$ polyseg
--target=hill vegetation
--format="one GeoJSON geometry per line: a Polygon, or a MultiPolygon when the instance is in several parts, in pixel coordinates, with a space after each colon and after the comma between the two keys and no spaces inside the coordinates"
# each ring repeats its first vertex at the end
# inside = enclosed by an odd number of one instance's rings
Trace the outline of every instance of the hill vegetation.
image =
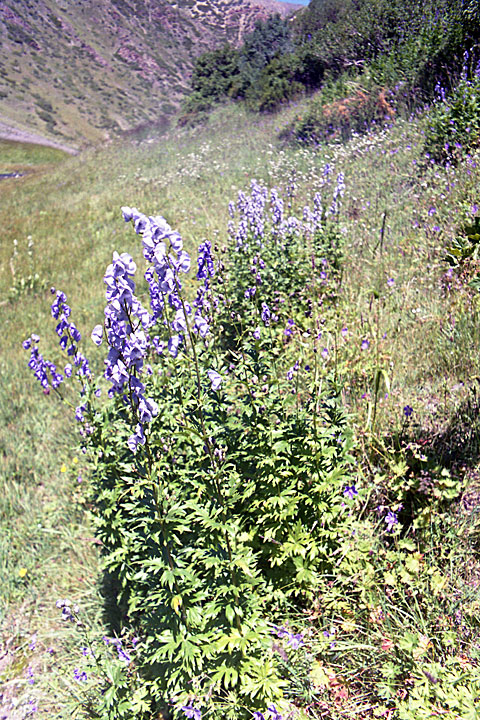
{"type": "Polygon", "coordinates": [[[51,0],[5,1],[0,7],[0,122],[31,131],[77,146],[100,141],[143,124],[162,124],[177,108],[188,87],[188,79],[194,58],[203,51],[212,49],[226,41],[235,46],[254,25],[255,20],[268,17],[270,12],[291,13],[296,7],[271,0],[216,0],[206,3],[195,0],[90,0],[58,2],[51,0]]]}
{"type": "MultiPolygon", "coordinates": [[[[357,124],[388,119],[395,112],[410,112],[433,99],[437,83],[448,90],[452,90],[462,71],[465,50],[471,50],[470,61],[474,67],[479,58],[480,20],[478,5],[461,0],[441,0],[437,2],[414,0],[408,3],[408,13],[403,2],[355,0],[312,0],[308,7],[296,13],[293,23],[277,18],[258,23],[255,30],[238,50],[227,46],[222,51],[222,59],[208,52],[196,60],[192,80],[192,91],[185,107],[186,114],[206,109],[212,102],[226,97],[242,99],[254,110],[270,111],[303,93],[324,87],[326,92],[317,105],[341,101],[350,86],[350,106],[343,104],[344,115],[358,115],[357,124]],[[217,71],[210,67],[217,62],[217,71]]],[[[296,127],[296,133],[303,139],[311,139],[317,133],[325,138],[330,124],[336,130],[338,115],[330,123],[330,111],[318,109],[315,117],[308,118],[318,129],[296,127]]]]}
{"type": "MultiPolygon", "coordinates": [[[[447,4],[435,53],[429,51],[435,20],[427,8],[415,56],[413,35],[380,0],[374,10],[391,14],[372,33],[362,2],[348,18],[337,4],[313,4],[298,20],[330,67],[319,72],[321,90],[273,113],[252,113],[243,102],[212,108],[202,124],[127,139],[68,158],[49,148],[0,144],[2,167],[27,173],[1,182],[0,317],[4,340],[0,369],[0,540],[2,645],[0,710],[12,720],[32,717],[113,720],[291,720],[424,719],[475,720],[480,716],[479,406],[480,74],[474,45],[477,5],[447,4]],[[371,74],[389,66],[395,79],[404,67],[404,114],[382,84],[365,86],[371,74]],[[375,87],[393,112],[386,122],[359,120],[375,87]],[[440,46],[451,47],[460,27],[468,45],[456,44],[450,86],[440,46]],[[340,29],[348,36],[336,71],[334,63],[340,29]],[[337,32],[319,32],[326,13],[337,32]],[[431,63],[433,78],[421,66],[424,55],[431,63]],[[369,47],[368,64],[356,65],[369,47]]],[[[199,88],[216,87],[233,79],[249,102],[258,83],[247,79],[299,53],[298,36],[278,17],[258,24],[235,54],[226,46],[197,62],[199,88]]]]}

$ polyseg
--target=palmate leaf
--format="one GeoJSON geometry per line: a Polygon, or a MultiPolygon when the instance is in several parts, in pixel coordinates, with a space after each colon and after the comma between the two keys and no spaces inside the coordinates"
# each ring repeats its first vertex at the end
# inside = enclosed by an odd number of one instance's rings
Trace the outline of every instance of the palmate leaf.
{"type": "Polygon", "coordinates": [[[233,687],[238,684],[239,678],[238,670],[234,667],[223,664],[217,670],[212,676],[211,680],[215,684],[221,685],[226,688],[233,687]]]}
{"type": "Polygon", "coordinates": [[[242,664],[241,671],[242,682],[241,691],[243,695],[252,698],[259,696],[268,700],[275,700],[283,695],[283,690],[288,684],[286,680],[282,679],[278,676],[277,669],[272,659],[262,660],[251,659],[247,662],[242,664]]]}

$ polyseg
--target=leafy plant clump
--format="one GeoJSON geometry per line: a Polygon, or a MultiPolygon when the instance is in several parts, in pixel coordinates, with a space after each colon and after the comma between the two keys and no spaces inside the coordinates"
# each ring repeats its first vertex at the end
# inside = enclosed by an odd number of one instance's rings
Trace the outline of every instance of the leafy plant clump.
{"type": "Polygon", "coordinates": [[[77,377],[82,397],[75,411],[85,450],[93,464],[92,502],[106,570],[118,588],[117,602],[126,612],[121,632],[114,641],[96,642],[85,628],[80,611],[65,599],[59,602],[63,615],[86,635],[85,667],[77,670],[76,680],[85,685],[84,710],[93,718],[151,717],[161,712],[177,717],[246,718],[281,717],[294,711],[296,694],[291,682],[292,663],[312,664],[312,656],[297,657],[307,640],[287,618],[304,613],[323,575],[331,573],[342,541],[353,533],[350,498],[357,494],[352,432],[340,399],[335,375],[328,370],[319,348],[320,337],[330,330],[316,312],[334,302],[341,278],[341,242],[335,224],[345,186],[339,175],[330,206],[319,193],[300,219],[287,213],[293,200],[255,182],[230,205],[230,246],[221,251],[206,240],[198,247],[196,294],[187,294],[182,277],[192,265],[181,238],[162,217],[147,217],[134,208],[123,207],[123,215],[141,237],[146,267],[143,284],[135,285],[136,264],[128,253],[115,253],[104,277],[107,301],[104,323],[93,328],[92,341],[108,347],[103,379],[96,378],[79,347],[80,338],[64,293],[54,290],[53,315],[61,345],[69,360],[62,371],[39,353],[39,337],[33,334],[23,345],[30,353],[30,366],[45,391],[63,395],[64,378],[77,377]],[[103,404],[98,398],[105,383],[109,388],[103,404]],[[284,649],[276,653],[274,637],[283,641],[284,649]]]}

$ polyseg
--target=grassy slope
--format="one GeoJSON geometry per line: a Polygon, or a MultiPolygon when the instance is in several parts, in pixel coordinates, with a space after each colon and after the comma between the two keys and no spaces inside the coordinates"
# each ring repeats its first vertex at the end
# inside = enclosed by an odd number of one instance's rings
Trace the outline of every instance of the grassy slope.
{"type": "MultiPolygon", "coordinates": [[[[16,698],[21,708],[38,698],[40,718],[68,717],[72,707],[62,709],[58,697],[62,683],[56,678],[64,665],[71,670],[79,653],[58,621],[54,601],[68,595],[87,608],[92,619],[100,617],[101,602],[96,580],[98,561],[86,514],[72,504],[81,492],[82,458],[69,449],[76,442],[67,422],[68,412],[52,397],[44,397],[29,376],[20,342],[33,331],[41,335],[44,354],[58,359],[48,309],[50,284],[65,290],[74,309],[74,319],[87,337],[102,315],[103,292],[101,277],[114,249],[140,256],[137,239],[121,219],[119,207],[126,203],[150,214],[162,213],[182,233],[190,250],[205,237],[226,241],[227,202],[254,177],[271,185],[287,183],[294,173],[300,209],[321,184],[324,162],[331,162],[335,173],[345,172],[346,191],[340,223],[346,238],[347,258],[339,326],[348,326],[345,368],[350,375],[345,397],[357,413],[359,432],[365,424],[374,368],[383,367],[391,380],[390,396],[379,403],[378,427],[400,427],[404,404],[414,407],[414,418],[430,442],[445,437],[471,393],[470,377],[478,372],[477,352],[479,336],[475,309],[465,311],[462,295],[442,295],[442,247],[475,203],[479,171],[474,161],[456,171],[433,168],[419,174],[422,135],[420,125],[401,123],[385,134],[354,140],[349,146],[314,150],[281,149],[274,139],[277,127],[288,120],[288,114],[266,119],[246,118],[238,108],[224,108],[213,115],[208,128],[176,132],[156,140],[93,151],[63,161],[33,176],[0,183],[0,220],[3,231],[0,249],[0,325],[3,329],[0,363],[0,423],[4,430],[0,443],[0,517],[2,524],[0,566],[7,581],[1,584],[2,639],[5,655],[0,661],[0,679],[7,681],[3,705],[12,718],[24,716],[9,706],[16,698]],[[35,685],[26,683],[28,665],[35,674],[35,685]],[[13,241],[18,240],[18,256],[12,261],[13,241]],[[380,244],[380,232],[386,211],[385,232],[380,244]],[[369,339],[369,349],[361,351],[362,339],[369,339]],[[28,236],[34,242],[28,255],[28,236]]],[[[477,449],[472,439],[465,464],[473,475],[477,449]]],[[[0,162],[11,163],[8,149],[0,147],[0,162]]],[[[475,583],[474,570],[464,571],[464,582],[475,583]]]]}

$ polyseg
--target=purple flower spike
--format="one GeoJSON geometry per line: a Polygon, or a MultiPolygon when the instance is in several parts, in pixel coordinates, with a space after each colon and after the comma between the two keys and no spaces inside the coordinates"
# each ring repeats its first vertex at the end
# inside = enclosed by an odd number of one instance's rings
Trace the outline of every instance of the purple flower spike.
{"type": "Polygon", "coordinates": [[[413,409],[410,405],[406,405],[403,410],[403,413],[406,419],[410,418],[413,413],[413,409]]]}
{"type": "Polygon", "coordinates": [[[197,280],[203,280],[214,276],[215,272],[213,258],[211,252],[211,242],[207,240],[198,247],[198,265],[197,280]]]}

